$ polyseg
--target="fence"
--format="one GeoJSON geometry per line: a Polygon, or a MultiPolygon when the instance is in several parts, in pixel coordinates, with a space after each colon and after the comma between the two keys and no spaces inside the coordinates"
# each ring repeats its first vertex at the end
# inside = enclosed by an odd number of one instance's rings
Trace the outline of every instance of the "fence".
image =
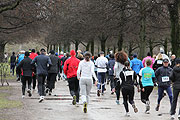
{"type": "Polygon", "coordinates": [[[2,86],[4,86],[5,81],[9,87],[9,84],[7,80],[7,76],[11,75],[10,74],[10,67],[8,63],[0,63],[0,75],[1,79],[0,77],[1,81],[2,86]]]}

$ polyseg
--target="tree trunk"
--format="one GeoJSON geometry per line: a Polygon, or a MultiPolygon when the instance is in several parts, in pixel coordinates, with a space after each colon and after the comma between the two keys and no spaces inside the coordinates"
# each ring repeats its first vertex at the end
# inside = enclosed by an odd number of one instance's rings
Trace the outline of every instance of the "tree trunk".
{"type": "Polygon", "coordinates": [[[80,43],[77,39],[75,42],[75,50],[77,53],[78,47],[80,43]]]}
{"type": "Polygon", "coordinates": [[[70,52],[70,45],[72,45],[68,42],[67,48],[67,52],[70,52]]]}
{"type": "Polygon", "coordinates": [[[49,44],[47,44],[47,53],[49,53],[49,44]]]}
{"type": "Polygon", "coordinates": [[[140,45],[140,51],[139,58],[142,59],[145,57],[145,53],[146,41],[146,14],[144,10],[145,5],[143,4],[145,4],[144,0],[141,0],[141,4],[140,8],[141,12],[140,10],[142,17],[141,15],[141,19],[140,34],[140,42],[139,47],[140,45]]]}
{"type": "Polygon", "coordinates": [[[105,50],[106,46],[105,46],[108,36],[105,36],[103,32],[101,36],[99,36],[99,39],[101,43],[101,52],[102,50],[105,54],[106,51],[105,50]]]}
{"type": "Polygon", "coordinates": [[[114,46],[113,52],[115,55],[116,51],[116,47],[114,46]]]}
{"type": "Polygon", "coordinates": [[[166,55],[168,51],[167,52],[168,46],[168,38],[166,38],[164,42],[164,46],[163,44],[164,48],[164,51],[166,55]]]}
{"type": "Polygon", "coordinates": [[[49,51],[53,50],[52,49],[52,45],[50,43],[50,50],[49,51]]]}
{"type": "Polygon", "coordinates": [[[66,53],[67,51],[66,52],[67,46],[66,42],[65,44],[64,42],[64,50],[63,48],[64,51],[62,52],[66,53]]]}
{"type": "Polygon", "coordinates": [[[149,48],[151,55],[152,57],[153,55],[153,43],[151,38],[149,41],[149,48]]]}
{"type": "Polygon", "coordinates": [[[89,41],[86,47],[86,51],[89,51],[90,46],[90,42],[89,41]]]}
{"type": "Polygon", "coordinates": [[[5,45],[7,44],[4,44],[0,43],[0,62],[3,62],[4,60],[4,55],[5,45]]]}
{"type": "Polygon", "coordinates": [[[179,6],[180,2],[179,0],[175,0],[174,4],[172,4],[168,5],[168,9],[170,14],[171,28],[171,41],[172,49],[172,53],[178,56],[180,56],[180,47],[178,42],[179,40],[179,34],[180,36],[179,27],[179,6]]]}
{"type": "Polygon", "coordinates": [[[94,40],[95,39],[91,40],[91,52],[93,56],[94,54],[94,40]]]}
{"type": "Polygon", "coordinates": [[[124,34],[120,33],[118,39],[118,51],[121,51],[122,50],[123,42],[123,35],[124,34]]]}

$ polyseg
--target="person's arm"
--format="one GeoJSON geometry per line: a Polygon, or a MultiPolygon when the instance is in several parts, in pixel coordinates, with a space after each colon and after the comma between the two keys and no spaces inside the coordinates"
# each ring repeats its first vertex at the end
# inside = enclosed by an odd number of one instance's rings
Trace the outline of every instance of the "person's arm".
{"type": "Polygon", "coordinates": [[[94,71],[94,63],[92,62],[91,68],[91,72],[95,80],[98,81],[97,77],[94,71]]]}
{"type": "Polygon", "coordinates": [[[121,84],[123,84],[125,80],[125,77],[123,71],[121,71],[120,74],[120,78],[122,82],[121,84]]]}
{"type": "Polygon", "coordinates": [[[32,60],[31,64],[34,65],[37,61],[37,57],[36,57],[32,60]]]}
{"type": "Polygon", "coordinates": [[[81,61],[78,66],[77,75],[78,80],[80,80],[82,67],[81,65],[81,61]]]}
{"type": "Polygon", "coordinates": [[[171,72],[169,77],[172,82],[176,82],[175,81],[174,71],[171,72]]]}
{"type": "Polygon", "coordinates": [[[142,73],[143,69],[141,69],[139,73],[139,84],[141,89],[143,89],[142,80],[142,73]]]}
{"type": "Polygon", "coordinates": [[[51,65],[52,65],[52,63],[50,57],[48,57],[48,64],[51,65]]]}
{"type": "Polygon", "coordinates": [[[116,78],[116,73],[118,68],[118,64],[119,63],[115,62],[114,69],[114,75],[116,78]]]}
{"type": "Polygon", "coordinates": [[[67,63],[67,59],[64,64],[63,70],[65,75],[67,75],[67,65],[68,67],[67,63]]]}
{"type": "Polygon", "coordinates": [[[21,73],[21,69],[23,66],[24,60],[22,60],[18,65],[16,69],[17,69],[17,73],[20,74],[21,73]]]}

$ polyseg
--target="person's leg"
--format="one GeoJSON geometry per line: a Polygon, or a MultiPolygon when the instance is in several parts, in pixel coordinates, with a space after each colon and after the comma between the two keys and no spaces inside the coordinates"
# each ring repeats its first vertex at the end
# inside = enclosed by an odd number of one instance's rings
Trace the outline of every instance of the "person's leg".
{"type": "Polygon", "coordinates": [[[36,75],[33,75],[32,79],[33,81],[33,90],[35,90],[36,86],[36,75]]]}
{"type": "Polygon", "coordinates": [[[109,76],[110,81],[111,91],[114,92],[113,89],[115,88],[114,83],[114,77],[113,76],[109,76]]]}
{"type": "Polygon", "coordinates": [[[129,111],[128,104],[127,99],[128,101],[128,90],[127,90],[123,88],[122,89],[123,103],[127,114],[129,111]]]}
{"type": "Polygon", "coordinates": [[[85,79],[80,79],[80,87],[81,99],[83,103],[87,102],[86,97],[87,93],[86,90],[86,83],[85,79]]]}
{"type": "Polygon", "coordinates": [[[115,90],[116,94],[117,100],[119,103],[120,93],[120,88],[121,88],[119,79],[116,78],[115,82],[116,84],[115,90]]]}
{"type": "Polygon", "coordinates": [[[134,89],[128,91],[129,98],[129,102],[132,106],[134,110],[135,113],[139,112],[138,111],[137,107],[135,106],[134,97],[134,89]]]}
{"type": "Polygon", "coordinates": [[[24,77],[23,76],[21,80],[22,84],[22,95],[25,96],[26,83],[26,81],[24,77]]]}
{"type": "Polygon", "coordinates": [[[42,84],[42,96],[45,96],[45,85],[46,75],[43,75],[42,84]]]}
{"type": "Polygon", "coordinates": [[[98,85],[97,86],[98,90],[101,90],[101,85],[102,77],[101,73],[98,73],[97,78],[98,76],[98,85]]]}
{"type": "Polygon", "coordinates": [[[172,90],[170,86],[166,89],[166,91],[169,97],[170,103],[170,105],[172,105],[173,95],[172,94],[172,90]]]}
{"type": "Polygon", "coordinates": [[[74,79],[72,78],[68,78],[69,89],[71,96],[74,96],[75,95],[74,88],[75,90],[74,85],[74,79]]]}
{"type": "Polygon", "coordinates": [[[173,89],[173,99],[171,107],[171,115],[173,115],[177,112],[176,111],[177,102],[180,90],[176,89],[173,89]]]}
{"type": "Polygon", "coordinates": [[[50,88],[51,75],[53,74],[49,73],[48,74],[47,79],[46,88],[49,89],[45,92],[49,93],[48,92],[50,88]]]}
{"type": "MultiPolygon", "coordinates": [[[[79,102],[79,94],[80,90],[79,85],[79,79],[78,81],[77,77],[73,78],[75,79],[75,92],[76,98],[76,102],[79,102]]],[[[85,90],[86,90],[86,89],[85,88],[85,90]]]]}
{"type": "Polygon", "coordinates": [[[90,92],[92,88],[93,82],[93,80],[91,79],[87,79],[87,84],[86,89],[87,93],[86,91],[87,95],[86,97],[87,99],[87,103],[89,103],[90,92]]]}
{"type": "Polygon", "coordinates": [[[32,96],[31,91],[31,89],[32,77],[26,77],[26,78],[28,81],[28,91],[27,91],[29,95],[27,96],[31,97],[32,96]]]}
{"type": "Polygon", "coordinates": [[[41,97],[43,94],[43,86],[42,88],[43,82],[43,76],[42,75],[38,75],[37,77],[38,83],[38,92],[41,97]]]}
{"type": "Polygon", "coordinates": [[[102,95],[104,93],[105,87],[106,77],[106,73],[102,73],[101,76],[102,80],[101,78],[102,90],[102,95]]]}
{"type": "Polygon", "coordinates": [[[147,86],[149,87],[145,87],[146,95],[146,101],[149,101],[149,97],[153,90],[153,86],[147,86]]]}
{"type": "Polygon", "coordinates": [[[160,87],[158,87],[158,105],[160,105],[160,101],[162,100],[164,91],[164,88],[160,87]]]}

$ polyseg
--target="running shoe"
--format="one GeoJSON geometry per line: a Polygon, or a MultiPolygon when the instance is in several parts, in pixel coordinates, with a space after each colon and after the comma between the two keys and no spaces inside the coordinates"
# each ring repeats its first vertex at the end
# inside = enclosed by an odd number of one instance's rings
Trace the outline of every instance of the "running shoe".
{"type": "Polygon", "coordinates": [[[44,97],[42,96],[40,96],[39,103],[41,103],[44,99],[44,97]]]}
{"type": "Polygon", "coordinates": [[[136,107],[134,103],[132,106],[134,110],[135,113],[139,112],[138,111],[137,107],[136,107]]]}
{"type": "Polygon", "coordinates": [[[158,104],[155,109],[156,111],[160,111],[159,110],[160,105],[158,104]]]}
{"type": "Polygon", "coordinates": [[[84,106],[83,110],[85,114],[86,112],[87,114],[87,103],[85,101],[84,106]]]}
{"type": "Polygon", "coordinates": [[[31,90],[28,90],[27,92],[29,97],[33,96],[32,95],[31,90]]]}
{"type": "Polygon", "coordinates": [[[130,113],[128,111],[125,115],[126,117],[130,117],[130,113]]]}
{"type": "Polygon", "coordinates": [[[75,105],[76,105],[76,95],[74,95],[73,98],[72,104],[75,105]]]}
{"type": "Polygon", "coordinates": [[[99,98],[100,94],[100,90],[97,90],[97,95],[99,98]]]}
{"type": "Polygon", "coordinates": [[[26,98],[25,97],[25,95],[22,95],[22,99],[26,98]]]}
{"type": "MultiPolygon", "coordinates": [[[[171,120],[174,120],[175,119],[175,115],[171,115],[171,120]]],[[[179,117],[178,116],[178,118],[179,118],[179,117]]]]}
{"type": "Polygon", "coordinates": [[[116,100],[116,104],[119,105],[120,105],[119,100],[116,100]]]}

